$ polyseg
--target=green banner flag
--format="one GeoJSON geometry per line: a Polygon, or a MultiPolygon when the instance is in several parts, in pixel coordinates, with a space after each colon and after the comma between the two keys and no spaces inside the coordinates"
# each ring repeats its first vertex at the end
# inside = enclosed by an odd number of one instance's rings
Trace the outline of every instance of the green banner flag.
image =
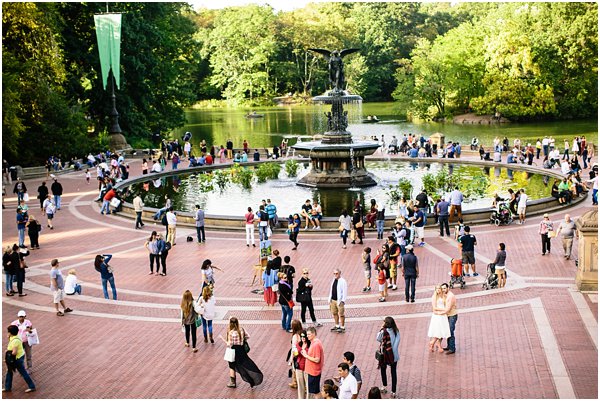
{"type": "Polygon", "coordinates": [[[104,89],[106,89],[107,81],[110,69],[112,68],[113,73],[117,87],[120,89],[120,52],[121,30],[121,14],[103,14],[94,16],[97,40],[101,65],[101,70],[104,89]]]}

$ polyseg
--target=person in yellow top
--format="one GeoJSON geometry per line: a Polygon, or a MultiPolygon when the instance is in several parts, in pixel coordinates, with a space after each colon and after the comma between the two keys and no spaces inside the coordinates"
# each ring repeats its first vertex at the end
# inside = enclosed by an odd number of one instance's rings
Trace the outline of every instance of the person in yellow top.
{"type": "Polygon", "coordinates": [[[16,368],[27,384],[29,388],[24,392],[28,393],[36,390],[35,385],[24,366],[24,359],[25,353],[22,341],[18,334],[20,329],[15,325],[11,325],[7,327],[8,337],[8,342],[7,351],[10,351],[16,360],[14,367],[8,366],[6,370],[5,385],[1,392],[10,392],[12,389],[12,385],[13,373],[16,368]]]}

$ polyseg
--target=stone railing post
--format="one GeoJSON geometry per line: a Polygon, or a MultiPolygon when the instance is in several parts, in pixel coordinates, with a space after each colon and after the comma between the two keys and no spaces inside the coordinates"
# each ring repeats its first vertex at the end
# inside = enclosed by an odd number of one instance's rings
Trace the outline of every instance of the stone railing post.
{"type": "Polygon", "coordinates": [[[578,232],[579,243],[578,254],[578,266],[576,274],[576,285],[580,291],[598,291],[598,214],[597,210],[592,210],[585,213],[576,221],[576,225],[578,232]]]}

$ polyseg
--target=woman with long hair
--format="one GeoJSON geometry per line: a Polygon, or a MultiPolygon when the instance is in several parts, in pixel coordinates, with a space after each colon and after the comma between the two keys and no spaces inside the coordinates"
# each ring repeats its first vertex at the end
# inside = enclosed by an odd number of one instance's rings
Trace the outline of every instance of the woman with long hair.
{"type": "Polygon", "coordinates": [[[197,352],[198,350],[196,346],[197,338],[197,333],[196,320],[198,315],[194,307],[194,299],[190,290],[186,290],[183,294],[180,306],[181,308],[181,323],[185,330],[185,342],[184,346],[189,347],[190,332],[192,339],[192,344],[193,352],[197,352]]]}
{"type": "MultiPolygon", "coordinates": [[[[288,354],[288,363],[291,367],[292,371],[292,382],[287,385],[292,388],[297,388],[300,383],[297,383],[298,379],[296,375],[296,370],[297,356],[299,355],[298,344],[300,344],[301,337],[300,337],[303,330],[302,324],[298,319],[294,319],[291,323],[291,330],[292,334],[291,341],[291,348],[288,354]]],[[[302,381],[302,378],[299,379],[302,381]]]]}
{"type": "Polygon", "coordinates": [[[18,266],[13,266],[13,261],[12,263],[11,255],[13,251],[11,246],[6,246],[4,249],[3,258],[2,262],[5,275],[5,292],[7,296],[13,296],[15,292],[13,284],[15,272],[18,266]]]}
{"type": "Polygon", "coordinates": [[[113,275],[112,271],[109,267],[108,263],[111,259],[113,255],[107,254],[103,255],[96,255],[94,264],[95,266],[95,270],[99,272],[101,276],[104,298],[109,299],[107,287],[107,282],[110,283],[113,296],[113,300],[117,300],[117,293],[113,275]]]}
{"type": "Polygon", "coordinates": [[[281,321],[283,330],[290,332],[292,332],[291,325],[293,314],[293,291],[292,287],[288,282],[286,273],[278,273],[279,281],[278,287],[279,291],[279,298],[278,300],[282,310],[282,319],[281,321]]]}
{"type": "Polygon", "coordinates": [[[343,209],[340,216],[338,220],[340,224],[340,230],[341,228],[340,235],[342,239],[343,243],[342,249],[346,249],[347,248],[346,244],[347,242],[347,238],[351,229],[352,218],[348,215],[347,209],[343,209]]]}
{"type": "Polygon", "coordinates": [[[156,274],[159,275],[160,265],[160,258],[158,246],[158,237],[156,231],[152,231],[150,236],[143,246],[148,250],[149,254],[150,267],[150,271],[149,275],[153,275],[154,265],[156,261],[156,274]]]}
{"type": "MultiPolygon", "coordinates": [[[[363,212],[363,208],[359,200],[356,200],[354,204],[353,214],[352,221],[353,226],[356,231],[358,240],[359,240],[358,244],[363,244],[364,233],[363,212]]],[[[352,240],[352,244],[355,244],[355,240],[352,240]]]]}
{"type": "Polygon", "coordinates": [[[202,326],[203,330],[204,342],[207,343],[210,338],[210,343],[214,343],[212,322],[216,314],[216,301],[213,295],[213,289],[209,286],[205,286],[202,290],[202,295],[200,300],[201,316],[202,326]],[[207,338],[207,334],[208,332],[209,338],[207,338]]]}
{"type": "Polygon", "coordinates": [[[147,159],[143,158],[142,163],[141,170],[142,168],[142,174],[144,175],[148,174],[148,166],[147,159]]]}
{"type": "Polygon", "coordinates": [[[277,296],[276,291],[273,290],[273,286],[278,283],[278,270],[274,268],[274,263],[272,260],[267,262],[267,265],[264,271],[262,276],[264,292],[263,293],[263,297],[268,306],[273,306],[277,300],[277,296]]]}
{"type": "Polygon", "coordinates": [[[377,335],[376,339],[380,344],[380,351],[382,355],[381,359],[379,361],[379,366],[383,385],[380,389],[381,393],[387,393],[387,376],[386,372],[387,366],[390,366],[392,386],[391,398],[395,398],[397,385],[397,364],[399,360],[399,354],[400,334],[394,319],[388,315],[384,320],[380,330],[377,335]]]}
{"type": "Polygon", "coordinates": [[[375,199],[371,199],[370,202],[370,209],[366,216],[367,223],[369,228],[375,228],[375,221],[378,209],[378,206],[375,199]]]}
{"type": "Polygon", "coordinates": [[[443,353],[444,351],[442,345],[443,339],[450,337],[449,321],[445,312],[446,296],[442,290],[440,285],[436,285],[432,298],[432,314],[428,331],[428,335],[431,339],[429,343],[429,349],[431,352],[435,352],[435,346],[438,345],[438,352],[443,353]]]}
{"type": "Polygon", "coordinates": [[[245,344],[249,338],[247,331],[241,327],[237,318],[232,316],[229,320],[229,324],[226,338],[219,337],[225,342],[227,346],[233,349],[235,353],[234,362],[229,362],[230,374],[230,380],[226,387],[236,388],[236,371],[244,381],[250,384],[251,388],[261,384],[263,380],[263,374],[253,361],[250,358],[247,353],[245,344]]]}
{"type": "MultiPolygon", "coordinates": [[[[308,393],[307,394],[308,386],[308,376],[305,370],[306,358],[302,354],[302,350],[308,351],[310,347],[310,342],[308,339],[306,330],[301,330],[299,334],[299,341],[296,345],[295,354],[293,348],[292,351],[293,358],[292,365],[294,366],[295,376],[295,380],[297,385],[298,395],[298,399],[307,399],[308,393]]],[[[292,327],[294,328],[294,323],[292,323],[292,327]]]]}

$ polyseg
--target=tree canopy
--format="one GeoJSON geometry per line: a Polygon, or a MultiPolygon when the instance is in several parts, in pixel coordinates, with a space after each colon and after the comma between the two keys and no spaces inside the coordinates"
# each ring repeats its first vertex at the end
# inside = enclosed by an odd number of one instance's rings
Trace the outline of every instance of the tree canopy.
{"type": "MultiPolygon", "coordinates": [[[[360,48],[359,52],[345,58],[347,89],[369,101],[394,99],[408,117],[443,118],[467,111],[483,114],[498,112],[514,120],[588,117],[597,115],[598,80],[597,73],[598,13],[597,3],[465,3],[332,2],[314,3],[292,11],[275,11],[269,6],[252,5],[212,10],[192,10],[188,3],[110,3],[111,12],[122,12],[121,87],[116,93],[121,128],[131,144],[146,147],[153,132],[166,134],[185,123],[185,108],[200,100],[217,99],[233,104],[270,104],[273,97],[291,93],[304,100],[328,90],[327,63],[309,48],[360,48]]],[[[3,35],[3,134],[4,158],[25,164],[38,162],[55,153],[66,158],[103,147],[109,121],[110,93],[102,88],[93,14],[106,12],[106,3],[28,3],[2,3],[3,35]],[[40,139],[40,146],[30,146],[30,139],[40,139]]]]}

